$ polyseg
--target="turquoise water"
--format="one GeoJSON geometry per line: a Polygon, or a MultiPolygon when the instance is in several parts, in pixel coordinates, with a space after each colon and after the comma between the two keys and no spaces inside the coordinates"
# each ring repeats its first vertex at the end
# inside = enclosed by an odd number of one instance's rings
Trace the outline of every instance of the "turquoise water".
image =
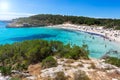
{"type": "Polygon", "coordinates": [[[110,50],[115,50],[120,51],[120,48],[118,44],[113,42],[111,42],[108,40],[103,40],[105,39],[99,36],[89,34],[84,32],[78,31],[67,30],[63,29],[53,28],[44,27],[30,28],[5,28],[6,24],[7,23],[0,22],[0,44],[10,44],[16,42],[18,42],[26,40],[40,39],[49,40],[49,41],[52,40],[57,40],[62,42],[66,44],[69,43],[71,43],[73,45],[75,44],[80,46],[84,43],[86,43],[88,45],[90,52],[90,57],[99,58],[104,55],[104,54],[110,50]]]}

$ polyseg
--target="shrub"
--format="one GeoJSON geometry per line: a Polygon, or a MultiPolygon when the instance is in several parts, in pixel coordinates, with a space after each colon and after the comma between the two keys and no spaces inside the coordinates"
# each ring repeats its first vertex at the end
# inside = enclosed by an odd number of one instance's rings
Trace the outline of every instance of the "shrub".
{"type": "Polygon", "coordinates": [[[93,69],[97,68],[96,67],[94,63],[91,63],[91,68],[93,69]]]}
{"type": "Polygon", "coordinates": [[[11,73],[11,67],[7,67],[3,66],[0,68],[2,75],[7,76],[5,75],[10,75],[11,73]]]}
{"type": "Polygon", "coordinates": [[[72,59],[69,59],[64,62],[66,63],[74,63],[76,61],[72,59]]]}
{"type": "Polygon", "coordinates": [[[56,76],[54,80],[67,80],[66,76],[65,76],[64,72],[58,72],[57,71],[56,76]]]}
{"type": "Polygon", "coordinates": [[[74,80],[90,80],[88,76],[86,75],[84,71],[79,70],[79,72],[78,70],[75,74],[74,72],[74,80]]]}
{"type": "Polygon", "coordinates": [[[116,29],[114,30],[120,30],[120,26],[118,26],[114,28],[116,29]]]}
{"type": "Polygon", "coordinates": [[[114,65],[118,67],[120,67],[120,59],[113,57],[109,57],[104,61],[110,64],[114,65]]]}
{"type": "Polygon", "coordinates": [[[47,68],[56,67],[57,65],[57,61],[51,56],[48,57],[42,61],[42,67],[43,69],[47,68]]]}
{"type": "Polygon", "coordinates": [[[74,60],[81,59],[89,59],[88,54],[89,56],[89,52],[87,48],[86,47],[82,47],[80,48],[79,46],[73,45],[75,46],[71,46],[73,47],[67,51],[67,52],[63,54],[63,57],[71,59],[76,59],[74,60]]]}
{"type": "Polygon", "coordinates": [[[9,80],[22,80],[20,78],[16,78],[14,77],[9,80]]]}

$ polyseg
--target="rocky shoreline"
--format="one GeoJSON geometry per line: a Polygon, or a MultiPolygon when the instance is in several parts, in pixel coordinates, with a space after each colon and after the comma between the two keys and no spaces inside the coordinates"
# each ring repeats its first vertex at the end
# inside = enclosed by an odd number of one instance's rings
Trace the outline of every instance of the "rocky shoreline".
{"type": "Polygon", "coordinates": [[[10,23],[5,27],[10,28],[18,28],[27,27],[31,27],[34,26],[26,23],[22,24],[15,23],[13,22],[11,23],[10,23]]]}
{"type": "MultiPolygon", "coordinates": [[[[59,80],[79,80],[80,77],[83,80],[119,80],[120,78],[120,68],[110,64],[103,62],[106,60],[102,59],[94,59],[86,60],[78,59],[80,60],[67,59],[63,58],[59,59],[56,58],[58,65],[57,67],[53,67],[44,69],[41,68],[41,64],[40,63],[32,65],[29,66],[28,69],[27,73],[22,72],[14,71],[14,77],[19,76],[17,75],[22,76],[21,80],[58,80],[57,78],[58,76],[59,80]]],[[[10,78],[8,79],[0,79],[1,80],[10,80],[10,78]]]]}

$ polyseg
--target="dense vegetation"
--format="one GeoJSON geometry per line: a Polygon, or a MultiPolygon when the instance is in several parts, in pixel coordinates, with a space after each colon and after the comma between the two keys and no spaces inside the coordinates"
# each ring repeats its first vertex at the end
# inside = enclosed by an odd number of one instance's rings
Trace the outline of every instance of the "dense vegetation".
{"type": "Polygon", "coordinates": [[[69,44],[65,45],[62,43],[58,41],[53,41],[37,40],[29,40],[31,41],[26,41],[12,44],[0,45],[0,66],[3,67],[11,67],[12,71],[14,68],[14,70],[18,70],[23,71],[21,70],[26,70],[30,64],[36,64],[34,63],[44,62],[42,63],[44,68],[51,66],[51,64],[55,65],[55,66],[57,65],[55,60],[50,56],[62,57],[74,59],[79,59],[81,58],[88,59],[88,55],[89,53],[88,49],[86,45],[81,46],[83,47],[75,46],[77,45],[72,46],[69,44]]]}
{"type": "Polygon", "coordinates": [[[42,61],[42,68],[45,69],[46,68],[57,67],[57,61],[51,56],[48,57],[42,61]]]}
{"type": "Polygon", "coordinates": [[[118,67],[120,67],[120,59],[119,59],[115,57],[108,57],[106,60],[107,63],[114,65],[118,67]]]}
{"type": "Polygon", "coordinates": [[[0,70],[2,74],[2,75],[6,76],[7,75],[11,75],[11,67],[9,66],[2,66],[1,65],[0,70]]]}
{"type": "Polygon", "coordinates": [[[59,15],[55,15],[45,14],[47,15],[43,14],[39,14],[41,15],[37,15],[26,18],[22,18],[16,19],[14,21],[21,24],[21,23],[24,24],[22,23],[27,23],[31,26],[41,26],[42,24],[42,26],[46,25],[44,26],[49,25],[62,24],[66,22],[69,22],[75,24],[79,24],[94,25],[101,26],[105,26],[105,28],[109,28],[120,29],[120,19],[101,19],[93,18],[78,16],[67,16],[59,15]]]}

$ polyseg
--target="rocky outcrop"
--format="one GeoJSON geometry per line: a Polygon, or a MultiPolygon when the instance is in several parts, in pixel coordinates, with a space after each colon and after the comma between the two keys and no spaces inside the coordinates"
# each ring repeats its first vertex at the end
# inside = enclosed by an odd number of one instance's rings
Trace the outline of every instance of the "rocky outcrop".
{"type": "Polygon", "coordinates": [[[24,77],[24,80],[119,80],[120,78],[120,68],[118,67],[116,67],[112,65],[105,63],[104,60],[93,59],[87,60],[80,60],[64,59],[57,59],[58,65],[59,66],[55,67],[44,69],[41,68],[41,64],[39,63],[40,64],[30,65],[28,68],[29,76],[24,77]]]}
{"type": "Polygon", "coordinates": [[[10,23],[5,27],[10,28],[15,28],[26,27],[30,27],[34,26],[28,23],[24,23],[22,24],[13,22],[11,23],[10,23]]]}
{"type": "Polygon", "coordinates": [[[38,71],[35,73],[38,73],[36,77],[37,79],[35,80],[57,80],[56,77],[58,77],[60,75],[64,76],[65,79],[63,80],[79,80],[80,77],[82,80],[116,80],[120,79],[120,75],[119,72],[120,68],[114,66],[106,63],[105,64],[104,60],[91,59],[92,60],[79,60],[63,59],[57,59],[58,63],[58,66],[56,67],[49,68],[45,69],[41,69],[39,66],[39,68],[37,67],[38,65],[35,67],[30,67],[34,70],[32,70],[34,74],[35,71],[38,71]],[[84,79],[82,79],[83,77],[84,79]]]}

